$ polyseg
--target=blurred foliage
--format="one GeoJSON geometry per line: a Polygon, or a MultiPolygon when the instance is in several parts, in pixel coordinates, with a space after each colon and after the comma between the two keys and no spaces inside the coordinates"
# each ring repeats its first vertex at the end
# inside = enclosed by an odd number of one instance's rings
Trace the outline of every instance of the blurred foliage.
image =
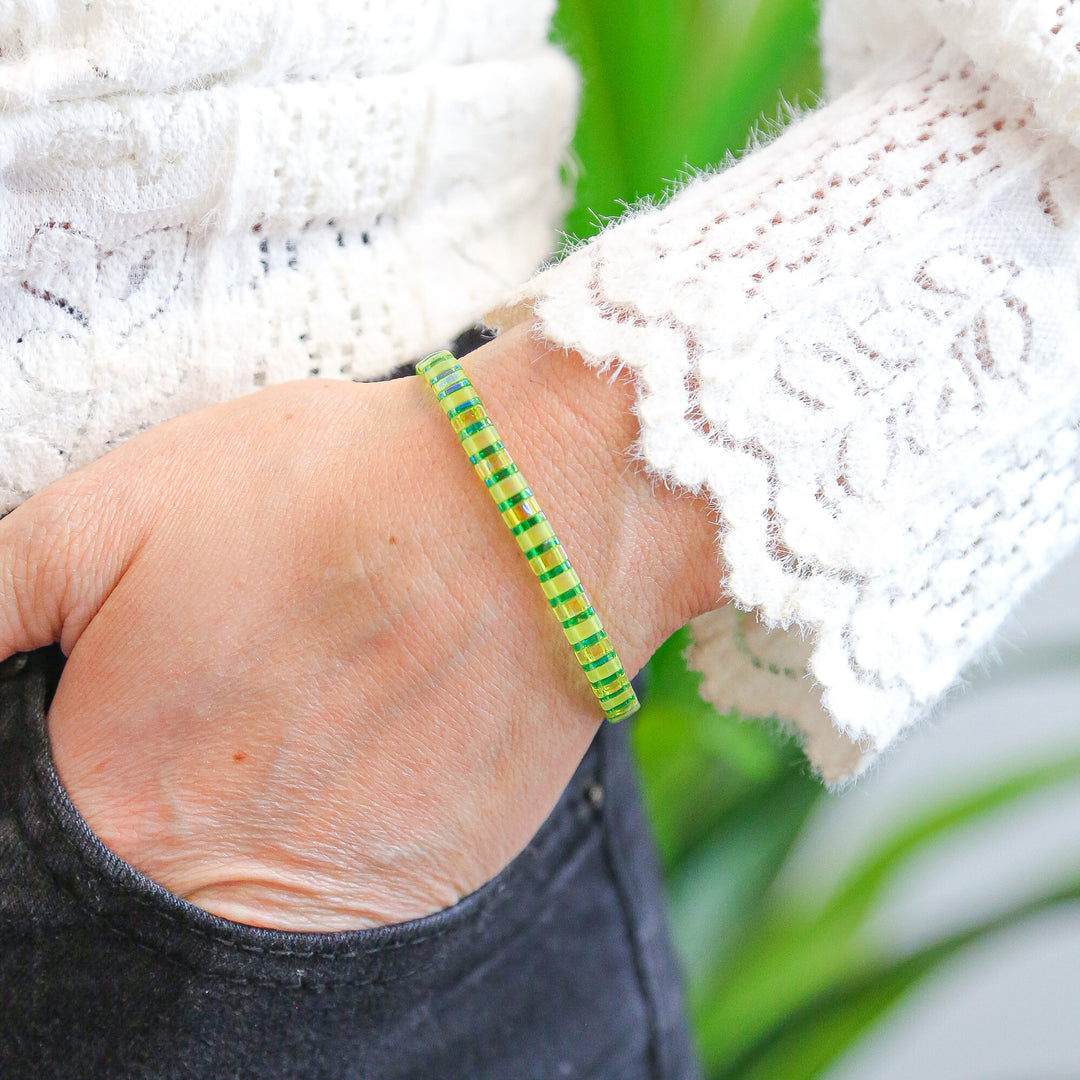
{"type": "MultiPolygon", "coordinates": [[[[683,630],[662,647],[649,666],[645,705],[632,730],[647,804],[663,862],[676,941],[687,974],[692,1021],[709,1077],[726,1080],[806,1080],[820,1076],[906,992],[967,945],[1054,905],[1080,899],[1080,878],[905,955],[888,955],[867,929],[897,876],[930,847],[1054,785],[1080,778],[1080,756],[997,779],[974,792],[950,798],[880,839],[824,902],[783,896],[774,886],[824,788],[810,775],[797,746],[770,727],[716,714],[697,694],[697,677],[687,673],[681,654],[688,641],[683,630]]],[[[567,221],[568,234],[584,239],[629,203],[662,197],[690,169],[715,166],[744,149],[753,130],[783,116],[783,102],[809,106],[820,89],[814,0],[561,0],[556,32],[580,63],[584,78],[582,113],[574,147],[580,169],[576,204],[567,221]]]]}
{"type": "Polygon", "coordinates": [[[889,953],[872,935],[873,920],[896,882],[926,851],[1052,787],[1080,780],[1080,753],[988,780],[975,790],[950,796],[882,836],[823,898],[796,897],[773,887],[790,857],[803,825],[825,790],[809,773],[797,745],[769,726],[718,714],[697,695],[698,676],[688,672],[681,656],[689,640],[685,630],[673,636],[651,661],[643,710],[631,723],[647,806],[662,858],[676,945],[686,972],[692,1023],[710,1080],[808,1080],[822,1075],[911,988],[968,945],[1057,904],[1080,901],[1080,876],[924,946],[899,955],[889,953]]]}
{"type": "Polygon", "coordinates": [[[809,106],[816,99],[821,81],[816,47],[816,4],[805,0],[560,0],[556,32],[578,61],[584,77],[582,108],[574,148],[582,167],[575,207],[567,220],[567,232],[582,239],[596,231],[598,223],[620,212],[625,203],[663,195],[687,170],[718,165],[728,152],[742,152],[752,127],[780,116],[782,101],[809,106]]]}

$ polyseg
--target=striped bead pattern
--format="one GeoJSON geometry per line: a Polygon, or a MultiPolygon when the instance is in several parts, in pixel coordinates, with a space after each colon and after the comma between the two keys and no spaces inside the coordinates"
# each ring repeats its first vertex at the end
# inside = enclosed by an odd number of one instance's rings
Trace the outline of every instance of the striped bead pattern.
{"type": "Polygon", "coordinates": [[[639,710],[638,698],[603,627],[548,520],[502,442],[495,427],[458,360],[446,351],[431,355],[416,365],[417,374],[428,382],[470,460],[531,567],[608,720],[617,722],[639,710]]]}

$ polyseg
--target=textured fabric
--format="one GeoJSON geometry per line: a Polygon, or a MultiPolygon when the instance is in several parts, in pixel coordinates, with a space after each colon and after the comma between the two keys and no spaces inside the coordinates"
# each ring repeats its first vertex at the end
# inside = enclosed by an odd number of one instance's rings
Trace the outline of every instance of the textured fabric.
{"type": "Polygon", "coordinates": [[[529,275],[551,250],[566,199],[558,171],[572,130],[578,80],[570,61],[545,41],[552,1],[323,0],[318,4],[114,0],[93,4],[58,2],[0,7],[0,514],[63,473],[94,460],[122,439],[172,416],[282,380],[311,375],[372,379],[448,340],[529,275]]]}
{"type": "Polygon", "coordinates": [[[822,17],[822,42],[829,95],[838,96],[862,78],[907,58],[918,57],[944,39],[984,72],[993,73],[1029,104],[1042,125],[1076,144],[1080,139],[1080,16],[1074,0],[907,0],[902,4],[848,0],[826,0],[822,17]]]}
{"type": "Polygon", "coordinates": [[[0,668],[0,1075],[51,1080],[160,1080],[217,1077],[318,1080],[371,1078],[673,1080],[699,1076],[682,1018],[681,996],[666,934],[653,853],[641,817],[623,729],[605,725],[555,810],[525,851],[492,882],[444,913],[398,926],[339,934],[279,933],[228,923],[174,898],[118,860],[96,841],[68,800],[51,766],[43,718],[48,687],[58,674],[57,653],[42,651],[17,673],[11,660],[0,668]]]}
{"type": "MultiPolygon", "coordinates": [[[[696,620],[691,664],[704,673],[702,693],[722,708],[788,720],[802,729],[811,760],[833,782],[856,772],[938,698],[989,639],[1017,598],[1070,548],[1080,531],[1080,382],[1077,378],[1080,173],[1077,150],[1036,118],[1037,79],[998,79],[913,16],[914,6],[869,5],[875,16],[859,21],[866,6],[844,3],[826,13],[840,96],[731,169],[695,180],[663,208],[630,216],[531,282],[490,320],[500,326],[535,317],[543,336],[600,366],[624,366],[637,377],[641,459],[667,483],[707,493],[717,510],[725,594],[735,603],[696,620]]],[[[976,25],[1007,52],[1005,7],[1026,18],[1037,5],[986,3],[976,25]]],[[[1047,56],[1068,45],[1062,72],[1075,62],[1080,20],[1071,16],[1069,31],[1045,34],[1047,56]]]]}

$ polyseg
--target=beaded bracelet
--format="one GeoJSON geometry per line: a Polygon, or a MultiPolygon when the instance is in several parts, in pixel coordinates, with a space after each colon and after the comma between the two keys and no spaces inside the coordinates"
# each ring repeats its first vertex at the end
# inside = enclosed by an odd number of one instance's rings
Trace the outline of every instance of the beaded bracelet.
{"type": "Polygon", "coordinates": [[[639,700],[606,633],[562,547],[533,494],[503,444],[480,399],[457,359],[445,350],[425,358],[415,367],[418,375],[426,379],[471,461],[540,583],[549,604],[590,683],[592,690],[609,721],[618,721],[639,710],[639,700]]]}

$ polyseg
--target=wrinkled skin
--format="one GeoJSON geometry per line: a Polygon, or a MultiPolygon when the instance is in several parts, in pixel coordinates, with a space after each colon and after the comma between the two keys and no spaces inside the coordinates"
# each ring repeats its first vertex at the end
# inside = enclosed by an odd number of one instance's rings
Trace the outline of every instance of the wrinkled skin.
{"type": "MultiPolygon", "coordinates": [[[[60,778],[89,824],[111,849],[170,890],[226,918],[285,929],[332,930],[398,921],[447,906],[494,875],[526,844],[554,803],[595,733],[602,716],[530,572],[425,386],[414,378],[369,385],[315,380],[286,384],[164,423],[39,494],[0,522],[0,656],[59,640],[69,658],[48,718],[60,778]]],[[[628,455],[636,431],[630,382],[595,375],[572,355],[554,352],[517,330],[470,357],[468,372],[571,556],[630,673],[637,671],[669,633],[717,601],[719,577],[707,507],[653,484],[628,455]]]]}

